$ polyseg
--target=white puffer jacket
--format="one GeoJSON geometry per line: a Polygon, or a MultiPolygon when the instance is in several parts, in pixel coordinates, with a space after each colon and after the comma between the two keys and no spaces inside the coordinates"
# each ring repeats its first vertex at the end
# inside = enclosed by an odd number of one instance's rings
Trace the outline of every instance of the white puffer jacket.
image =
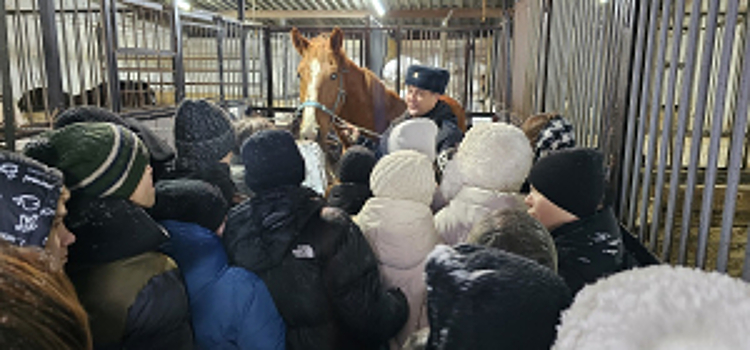
{"type": "Polygon", "coordinates": [[[370,243],[380,263],[380,271],[387,288],[398,287],[404,292],[410,307],[409,319],[396,338],[391,340],[391,349],[399,349],[410,334],[419,329],[428,326],[426,304],[426,287],[423,274],[427,256],[439,242],[429,204],[436,186],[431,161],[423,154],[410,150],[391,153],[380,160],[376,165],[371,175],[371,187],[374,197],[369,199],[354,219],[370,243]]]}
{"type": "Polygon", "coordinates": [[[509,208],[525,209],[522,196],[517,193],[527,176],[532,164],[533,155],[530,144],[524,133],[517,127],[503,123],[478,124],[468,131],[455,156],[451,162],[457,174],[447,173],[441,188],[445,197],[451,201],[435,215],[435,222],[438,233],[446,244],[453,245],[464,242],[473,225],[481,220],[492,211],[509,208]]]}

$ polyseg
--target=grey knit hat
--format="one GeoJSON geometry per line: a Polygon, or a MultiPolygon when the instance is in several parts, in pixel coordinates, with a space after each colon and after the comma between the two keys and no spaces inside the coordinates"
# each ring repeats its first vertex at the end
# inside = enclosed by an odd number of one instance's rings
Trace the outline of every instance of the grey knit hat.
{"type": "Polygon", "coordinates": [[[175,118],[174,131],[175,144],[177,152],[177,167],[181,169],[198,170],[220,160],[233,150],[235,143],[235,136],[229,114],[214,104],[204,100],[184,100],[177,110],[175,118]]]}

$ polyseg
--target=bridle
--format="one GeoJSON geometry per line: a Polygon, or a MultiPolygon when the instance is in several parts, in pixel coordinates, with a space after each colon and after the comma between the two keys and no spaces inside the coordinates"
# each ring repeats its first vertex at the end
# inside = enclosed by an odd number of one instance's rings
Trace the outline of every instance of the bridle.
{"type": "Polygon", "coordinates": [[[380,134],[372,130],[346,122],[344,119],[338,116],[337,112],[344,104],[346,100],[346,92],[343,85],[344,75],[349,70],[343,69],[338,71],[340,73],[337,78],[339,82],[336,100],[332,109],[317,101],[311,100],[307,100],[298,106],[295,111],[295,119],[301,118],[304,108],[309,107],[315,108],[323,112],[329,116],[329,123],[344,129],[353,126],[361,132],[375,138],[380,138],[380,134]]]}

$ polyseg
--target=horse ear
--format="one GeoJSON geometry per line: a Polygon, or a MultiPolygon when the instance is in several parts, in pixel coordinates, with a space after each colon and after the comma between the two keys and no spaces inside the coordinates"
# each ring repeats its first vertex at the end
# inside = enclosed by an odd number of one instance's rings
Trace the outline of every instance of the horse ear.
{"type": "Polygon", "coordinates": [[[343,46],[344,35],[342,30],[338,27],[335,27],[332,32],[331,36],[330,37],[330,45],[332,50],[336,53],[340,52],[343,46]]]}
{"type": "Polygon", "coordinates": [[[296,49],[300,54],[300,55],[304,55],[305,52],[308,48],[310,44],[310,41],[302,35],[296,27],[293,27],[290,34],[292,38],[293,44],[296,49]]]}

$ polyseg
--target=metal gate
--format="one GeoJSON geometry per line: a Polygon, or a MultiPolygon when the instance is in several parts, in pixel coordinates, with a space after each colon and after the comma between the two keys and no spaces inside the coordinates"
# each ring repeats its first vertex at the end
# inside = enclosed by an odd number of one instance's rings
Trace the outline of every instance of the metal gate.
{"type": "Polygon", "coordinates": [[[605,2],[563,0],[559,1],[541,1],[539,22],[549,43],[540,54],[546,74],[537,76],[536,111],[559,111],[574,122],[582,145],[602,148],[608,155],[613,204],[618,208],[619,217],[634,234],[665,261],[724,272],[750,280],[750,247],[747,242],[750,231],[750,180],[747,124],[750,99],[750,67],[748,37],[748,0],[656,0],[652,1],[616,0],[605,2]]]}

